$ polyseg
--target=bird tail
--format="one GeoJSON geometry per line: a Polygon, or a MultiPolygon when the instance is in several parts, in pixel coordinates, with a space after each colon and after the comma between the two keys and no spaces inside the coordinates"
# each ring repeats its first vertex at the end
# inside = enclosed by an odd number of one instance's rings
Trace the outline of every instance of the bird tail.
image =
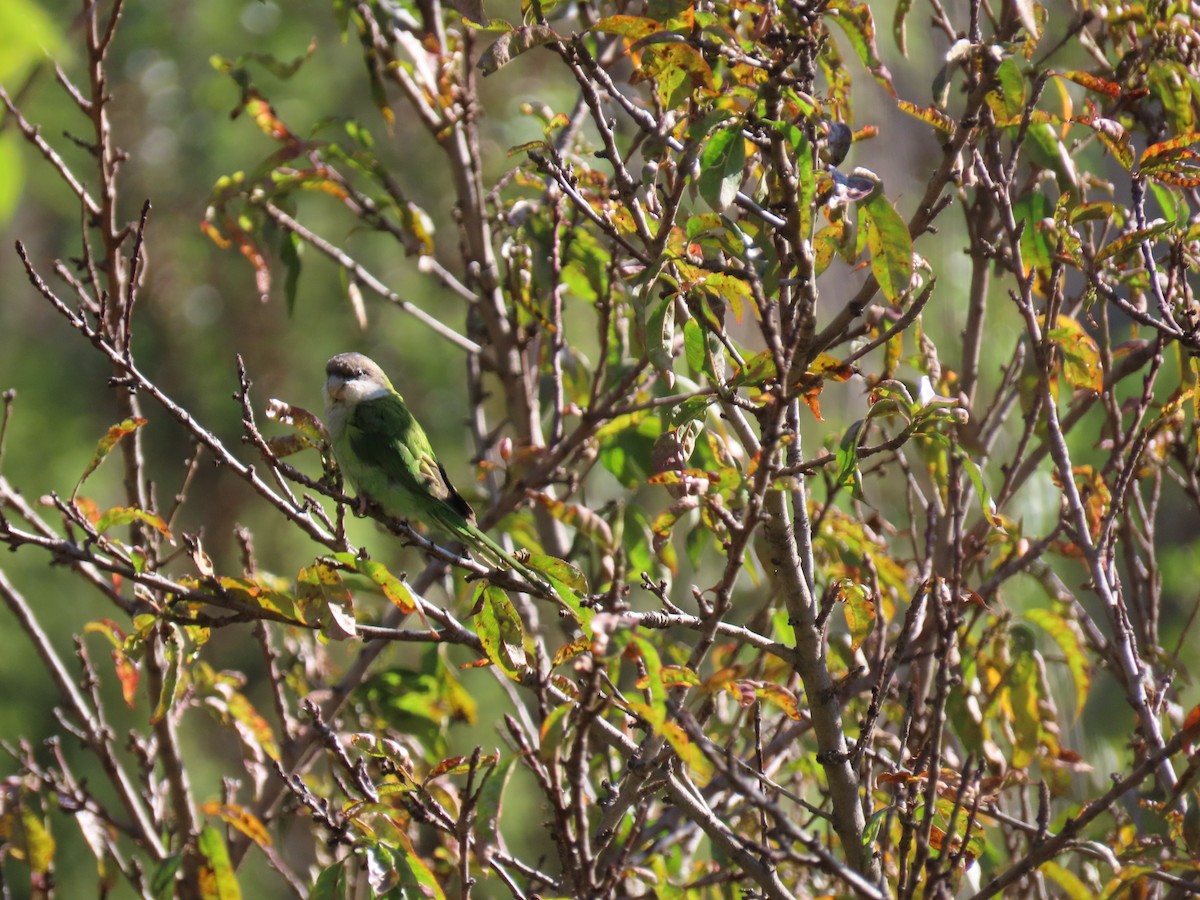
{"type": "Polygon", "coordinates": [[[492,564],[500,568],[510,568],[516,572],[533,586],[554,595],[553,588],[545,577],[519,561],[494,540],[472,523],[468,522],[465,526],[470,539],[469,543],[492,564]]]}

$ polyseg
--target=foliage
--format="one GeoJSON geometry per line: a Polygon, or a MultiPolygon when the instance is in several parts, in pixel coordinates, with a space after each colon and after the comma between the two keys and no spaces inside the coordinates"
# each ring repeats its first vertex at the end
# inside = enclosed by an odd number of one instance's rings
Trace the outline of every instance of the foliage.
{"type": "MultiPolygon", "coordinates": [[[[383,362],[392,360],[378,320],[399,321],[428,350],[396,380],[403,391],[466,364],[480,526],[513,541],[545,586],[493,568],[345,493],[317,411],[252,389],[268,373],[237,358],[241,446],[158,378],[143,348],[169,339],[142,309],[161,224],[147,202],[133,218],[109,75],[130,9],[85,0],[79,19],[83,80],[61,68],[59,82],[88,132],[68,159],[5,90],[6,129],[30,145],[78,203],[76,246],[51,264],[16,246],[35,296],[78,338],[47,370],[85,350],[110,373],[112,416],[80,451],[80,468],[36,505],[0,472],[0,543],[70,572],[108,610],[72,620],[77,661],[44,630],[43,583],[0,571],[0,596],[57,692],[58,733],[45,749],[8,740],[15,767],[1,803],[6,875],[49,897],[61,866],[54,832],[77,829],[94,855],[102,894],[119,886],[137,896],[240,897],[250,860],[265,861],[274,889],[312,897],[882,896],[1156,894],[1190,886],[1196,849],[1193,738],[1200,714],[1186,711],[1195,575],[1172,579],[1168,558],[1189,552],[1200,511],[1200,309],[1194,293],[1200,183],[1196,22],[1186,5],[969,4],[960,16],[933,2],[930,33],[917,35],[911,2],[895,4],[890,42],[878,36],[883,4],[746,0],[522,3],[520,20],[493,19],[482,2],[333,2],[338,35],[357,53],[370,110],[309,109],[295,81],[325,53],[326,35],[284,60],[265,52],[212,57],[212,74],[264,140],[212,186],[200,228],[227,259],[245,259],[257,293],[323,339],[320,312],[298,300],[322,257],[339,272],[347,309],[383,362]],[[236,529],[190,488],[208,463],[275,517],[236,529]],[[522,109],[533,139],[498,144],[505,125],[483,117],[523,71],[552,86],[522,109]],[[192,735],[214,728],[239,750],[240,770],[206,784],[192,735]],[[185,475],[154,479],[149,434],[181,447],[190,445],[185,475]],[[424,303],[406,299],[378,263],[389,259],[429,280],[438,293],[424,303]],[[218,650],[224,635],[255,646],[259,658],[229,668],[218,650]],[[890,186],[902,154],[921,175],[915,196],[890,186]],[[128,740],[112,728],[114,701],[133,711],[128,740]],[[410,576],[396,561],[403,544],[423,566],[410,576]],[[388,247],[378,258],[359,253],[362,233],[388,247]],[[62,753],[61,734],[83,743],[82,761],[62,753]]],[[[50,434],[26,445],[6,438],[17,399],[6,392],[0,458],[45,454],[50,434]]],[[[288,363],[317,382],[321,360],[297,354],[288,363]]]]}

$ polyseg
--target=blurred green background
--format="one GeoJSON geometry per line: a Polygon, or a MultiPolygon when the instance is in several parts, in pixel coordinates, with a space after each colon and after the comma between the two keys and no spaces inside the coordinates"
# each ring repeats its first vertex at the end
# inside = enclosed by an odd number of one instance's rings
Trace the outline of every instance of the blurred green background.
{"type": "MultiPolygon", "coordinates": [[[[121,180],[121,216],[135,220],[144,199],[153,203],[146,243],[147,269],[135,319],[134,348],[140,367],[245,460],[252,456],[242,444],[235,355],[241,354],[254,382],[253,397],[264,430],[274,429],[261,414],[268,399],[277,397],[320,413],[325,359],[349,348],[371,353],[396,377],[458,482],[471,482],[463,356],[407,316],[367,296],[369,331],[360,331],[336,266],[307,253],[294,311],[289,315],[276,260],[277,290],[266,304],[257,299],[252,269],[235,250],[221,250],[199,230],[210,192],[218,177],[254,167],[277,148],[247,116],[232,119],[240,90],[209,61],[215,55],[233,59],[255,52],[289,60],[314,52],[287,84],[251,62],[252,77],[295,133],[308,137],[326,116],[359,117],[394,163],[404,159],[404,188],[437,224],[439,245],[453,252],[456,242],[438,150],[419,126],[401,116],[389,133],[369,98],[357,45],[341,41],[330,3],[216,2],[126,5],[109,61],[112,123],[118,145],[129,154],[121,180]]],[[[8,117],[0,141],[0,387],[17,391],[1,472],[31,500],[52,492],[68,497],[99,439],[118,417],[104,361],[33,290],[12,247],[18,238],[48,278],[53,260],[80,256],[79,211],[62,180],[27,146],[8,117]]],[[[91,139],[90,126],[55,81],[55,62],[75,83],[85,83],[79,3],[0,0],[0,82],[85,184],[95,187],[91,158],[70,138],[91,139]]],[[[240,571],[234,525],[250,528],[261,569],[290,579],[320,551],[260,505],[242,482],[205,463],[196,475],[177,531],[203,530],[205,548],[221,570],[240,571]]],[[[331,197],[305,196],[300,201],[300,219],[349,251],[402,296],[441,315],[461,330],[463,302],[429,281],[389,239],[359,231],[331,197]]],[[[34,550],[5,555],[2,564],[49,631],[57,650],[72,663],[71,638],[85,622],[119,613],[34,550]]],[[[60,729],[51,713],[57,698],[28,642],[0,611],[1,741],[27,738],[35,745],[60,729]]],[[[181,732],[198,802],[220,797],[221,777],[240,769],[233,735],[195,715],[185,719],[181,732]]],[[[147,399],[146,449],[158,497],[165,506],[179,489],[193,447],[184,432],[147,399]]],[[[72,823],[56,816],[60,897],[95,896],[95,863],[72,823]]],[[[207,654],[212,664],[248,672],[247,696],[269,716],[270,696],[254,683],[263,663],[248,626],[216,634],[207,654]]],[[[147,722],[148,708],[128,710],[120,699],[104,641],[92,636],[87,642],[106,685],[107,707],[118,735],[147,722]]],[[[103,507],[123,503],[118,465],[108,463],[82,491],[103,507]]],[[[283,886],[253,852],[242,883],[247,896],[271,896],[283,886]]],[[[501,115],[494,120],[494,139],[505,147],[540,133],[532,120],[501,115]]],[[[104,782],[86,755],[67,741],[67,755],[96,788],[104,782]]],[[[495,686],[490,676],[467,672],[467,688],[485,705],[495,686]]],[[[462,741],[494,748],[499,739],[490,724],[463,732],[462,741]]],[[[419,571],[422,559],[412,551],[390,550],[393,570],[419,571]]],[[[382,663],[418,666],[414,654],[389,648],[382,663]]],[[[370,525],[353,522],[355,539],[381,545],[370,525]]],[[[0,755],[0,775],[15,772],[16,761],[0,755]]],[[[314,453],[295,463],[318,475],[314,453]]]]}
{"type": "MultiPolygon", "coordinates": [[[[463,356],[412,318],[367,296],[368,332],[359,330],[336,266],[307,252],[294,311],[289,315],[275,259],[276,291],[266,304],[257,300],[252,269],[235,251],[218,249],[199,229],[213,184],[221,176],[252,168],[277,148],[247,117],[230,118],[239,103],[238,88],[209,61],[260,52],[287,61],[314,52],[287,83],[251,63],[252,77],[293,132],[306,137],[331,116],[356,118],[374,133],[411,199],[432,216],[444,258],[453,259],[457,242],[440,155],[429,136],[397,104],[398,119],[389,129],[371,102],[358,47],[342,43],[330,3],[223,0],[153,4],[130,1],[110,57],[111,114],[117,141],[129,154],[122,180],[123,216],[134,219],[145,198],[154,204],[147,236],[147,279],[138,306],[134,343],[141,368],[232,448],[241,446],[235,355],[245,358],[258,413],[273,396],[318,412],[325,359],[349,348],[369,353],[394,375],[459,487],[471,480],[463,356]]],[[[53,259],[79,256],[79,208],[61,180],[27,147],[6,117],[0,141],[0,388],[18,392],[0,471],[32,500],[51,491],[68,496],[99,439],[117,417],[106,365],[30,287],[11,243],[20,238],[44,274],[53,259]]],[[[87,152],[67,136],[89,140],[89,125],[55,82],[54,61],[75,81],[83,79],[78,3],[0,0],[0,82],[87,185],[96,183],[87,152]]],[[[250,528],[262,569],[290,578],[318,552],[225,472],[202,465],[178,530],[204,529],[205,547],[221,569],[238,570],[234,525],[250,528]]],[[[540,123],[519,110],[526,100],[569,111],[575,93],[547,54],[536,53],[484,81],[485,170],[495,176],[512,164],[506,148],[541,136],[540,123]]],[[[422,275],[390,238],[358,229],[328,195],[300,197],[300,220],[348,250],[399,294],[463,329],[461,300],[422,275]]],[[[856,124],[878,123],[885,140],[856,146],[850,161],[876,170],[907,216],[935,162],[924,132],[860,77],[856,124]]],[[[40,740],[58,730],[50,712],[56,698],[26,640],[0,617],[1,740],[40,740]]],[[[66,656],[81,623],[114,611],[28,548],[1,560],[66,656]]],[[[950,366],[956,365],[953,338],[960,331],[967,265],[960,234],[919,244],[940,279],[926,319],[950,366]]],[[[186,434],[147,402],[146,445],[160,500],[177,492],[192,448],[186,434]]],[[[226,733],[194,720],[184,723],[198,800],[215,798],[235,748],[226,733]]],[[[879,43],[903,93],[924,99],[940,58],[926,31],[910,24],[910,61],[901,60],[890,39],[879,43]]],[[[1195,528],[1177,521],[1163,563],[1168,592],[1181,606],[1194,602],[1195,528]]],[[[866,405],[860,384],[831,387],[805,448],[836,439],[866,405]]],[[[95,867],[73,827],[59,828],[61,897],[90,896],[95,867]]],[[[261,661],[246,628],[216,636],[213,662],[255,673],[261,661]]],[[[1000,307],[990,325],[984,379],[993,378],[1019,327],[1014,317],[1000,307]]],[[[1058,514],[1052,490],[1026,490],[1025,527],[1036,533],[1058,514]]],[[[116,467],[96,473],[85,489],[102,507],[122,502],[116,467]]],[[[848,297],[862,276],[834,267],[823,282],[824,303],[848,297]]],[[[146,709],[125,710],[109,678],[109,706],[118,731],[146,720],[146,709]]],[[[269,896],[275,881],[255,858],[243,886],[249,896],[269,896]]],[[[460,677],[484,708],[496,689],[490,678],[471,670],[460,677]]],[[[500,742],[489,721],[460,735],[462,745],[500,742]]],[[[1099,773],[1118,766],[1099,743],[1092,759],[1099,773]]],[[[397,549],[393,570],[420,566],[418,555],[397,549]]],[[[489,4],[489,15],[519,18],[516,2],[489,4]]],[[[1118,717],[1099,715],[1087,724],[1101,733],[1120,726],[1118,717]]],[[[92,651],[103,674],[112,672],[99,640],[92,651]]],[[[251,684],[247,694],[265,711],[271,702],[251,684]]],[[[525,825],[536,842],[539,817],[534,810],[525,825]]],[[[355,536],[367,541],[374,531],[356,521],[355,536]]],[[[0,775],[16,770],[12,760],[0,757],[0,775]]],[[[296,462],[315,474],[315,457],[296,462]]],[[[417,661],[391,649],[389,660],[417,661]]],[[[1045,602],[1034,587],[1028,602],[1045,602]]]]}

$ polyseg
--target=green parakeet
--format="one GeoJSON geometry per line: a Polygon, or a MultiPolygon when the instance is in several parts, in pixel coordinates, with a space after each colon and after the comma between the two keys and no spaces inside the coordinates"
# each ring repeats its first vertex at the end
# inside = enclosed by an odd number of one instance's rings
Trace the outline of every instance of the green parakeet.
{"type": "Polygon", "coordinates": [[[520,562],[476,526],[472,509],[451,484],[424,431],[380,367],[365,355],[349,352],[333,356],[326,365],[327,378],[324,391],[326,425],[330,433],[335,456],[342,473],[360,495],[374,500],[391,516],[415,519],[465,544],[494,566],[512,568],[538,589],[547,589],[547,581],[520,562]]]}

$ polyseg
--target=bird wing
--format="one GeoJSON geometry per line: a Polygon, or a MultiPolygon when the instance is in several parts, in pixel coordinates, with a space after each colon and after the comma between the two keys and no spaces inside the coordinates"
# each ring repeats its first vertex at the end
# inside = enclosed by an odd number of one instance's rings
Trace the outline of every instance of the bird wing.
{"type": "Polygon", "coordinates": [[[393,486],[416,497],[440,502],[470,521],[474,517],[471,507],[454,488],[436,457],[425,433],[399,396],[393,395],[360,402],[347,422],[349,443],[353,451],[359,458],[383,472],[393,486]]]}

